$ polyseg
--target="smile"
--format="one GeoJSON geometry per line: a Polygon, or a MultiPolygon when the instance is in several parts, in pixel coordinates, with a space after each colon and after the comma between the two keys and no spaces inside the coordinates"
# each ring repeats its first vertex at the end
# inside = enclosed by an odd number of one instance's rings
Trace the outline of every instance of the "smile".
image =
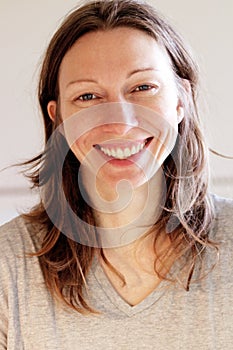
{"type": "Polygon", "coordinates": [[[150,139],[146,139],[146,140],[134,142],[127,142],[127,145],[122,143],[123,144],[120,143],[116,145],[96,145],[97,148],[106,155],[112,158],[119,159],[121,159],[120,160],[129,158],[132,156],[137,154],[142,151],[145,147],[149,140],[150,139]]]}

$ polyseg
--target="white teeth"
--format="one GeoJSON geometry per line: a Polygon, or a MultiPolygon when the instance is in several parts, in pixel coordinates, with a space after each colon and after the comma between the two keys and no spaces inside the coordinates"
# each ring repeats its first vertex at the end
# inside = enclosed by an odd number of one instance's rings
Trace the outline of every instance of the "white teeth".
{"type": "Polygon", "coordinates": [[[136,154],[137,152],[136,147],[134,145],[131,150],[131,154],[136,154]]]}
{"type": "Polygon", "coordinates": [[[124,154],[125,158],[129,157],[131,154],[131,152],[129,148],[127,148],[124,150],[124,154]]]}
{"type": "Polygon", "coordinates": [[[116,155],[117,158],[122,159],[123,159],[124,155],[124,152],[119,148],[117,148],[116,155]]]}
{"type": "Polygon", "coordinates": [[[113,148],[110,152],[110,156],[115,157],[116,157],[116,153],[114,149],[113,148]]]}
{"type": "Polygon", "coordinates": [[[140,152],[144,147],[145,146],[145,142],[143,143],[137,145],[136,147],[134,144],[131,148],[131,150],[129,147],[122,149],[124,148],[119,148],[119,147],[115,149],[113,148],[110,149],[106,147],[101,147],[100,149],[104,154],[117,159],[125,159],[140,152]]]}

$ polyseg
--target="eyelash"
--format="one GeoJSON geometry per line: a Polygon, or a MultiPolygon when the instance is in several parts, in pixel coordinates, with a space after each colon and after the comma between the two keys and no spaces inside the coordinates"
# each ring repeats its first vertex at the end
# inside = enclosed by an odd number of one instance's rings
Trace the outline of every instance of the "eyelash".
{"type": "Polygon", "coordinates": [[[135,91],[139,92],[152,90],[154,87],[155,89],[155,87],[149,84],[144,84],[137,86],[134,91],[135,91]],[[145,89],[143,88],[148,87],[145,89]],[[141,88],[143,89],[140,89],[141,88]]]}
{"type": "Polygon", "coordinates": [[[83,102],[87,102],[89,101],[97,98],[97,96],[91,93],[86,93],[82,95],[81,95],[77,98],[75,99],[77,100],[81,100],[83,102]],[[85,97],[90,97],[91,95],[92,97],[95,96],[95,98],[94,98],[88,99],[90,98],[85,99],[85,97]]]}
{"type": "MultiPolygon", "coordinates": [[[[156,90],[160,87],[156,85],[156,86],[148,84],[141,84],[132,90],[132,92],[143,92],[150,91],[154,89],[156,90]]],[[[76,101],[80,101],[84,103],[87,102],[98,99],[98,98],[99,97],[92,93],[87,93],[83,94],[74,99],[76,101]]]]}

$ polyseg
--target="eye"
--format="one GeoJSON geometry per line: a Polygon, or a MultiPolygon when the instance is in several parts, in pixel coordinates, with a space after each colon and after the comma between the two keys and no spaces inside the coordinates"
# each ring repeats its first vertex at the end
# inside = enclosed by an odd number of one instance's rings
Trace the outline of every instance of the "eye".
{"type": "Polygon", "coordinates": [[[94,105],[101,102],[102,97],[101,96],[101,95],[90,92],[85,92],[87,93],[77,94],[72,98],[72,102],[77,106],[81,108],[86,108],[94,105]]]}
{"type": "Polygon", "coordinates": [[[149,95],[147,96],[152,96],[157,93],[157,92],[159,89],[159,85],[155,84],[143,84],[136,86],[133,90],[133,92],[137,93],[141,93],[145,92],[145,93],[149,95]]]}
{"type": "Polygon", "coordinates": [[[135,91],[145,91],[150,90],[154,87],[152,85],[144,84],[142,85],[141,85],[137,87],[136,87],[135,91]]]}
{"type": "Polygon", "coordinates": [[[80,96],[77,98],[75,99],[78,100],[85,101],[89,101],[93,100],[97,98],[97,96],[91,93],[88,93],[84,94],[80,96]]]}

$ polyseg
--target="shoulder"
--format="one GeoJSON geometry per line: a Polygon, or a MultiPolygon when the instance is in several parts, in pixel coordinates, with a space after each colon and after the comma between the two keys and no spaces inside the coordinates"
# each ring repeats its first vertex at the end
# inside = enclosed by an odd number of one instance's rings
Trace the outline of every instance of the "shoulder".
{"type": "Polygon", "coordinates": [[[214,210],[214,218],[212,226],[212,231],[215,238],[216,239],[222,241],[226,241],[230,242],[230,240],[233,244],[233,199],[227,198],[223,198],[216,195],[212,195],[211,198],[214,210]]]}
{"type": "Polygon", "coordinates": [[[26,220],[22,215],[5,224],[0,227],[0,267],[1,265],[0,274],[0,310],[1,308],[1,299],[6,291],[18,289],[14,286],[24,279],[24,275],[37,264],[37,257],[32,257],[28,259],[30,253],[35,253],[38,248],[39,237],[42,237],[42,232],[26,220]]]}
{"type": "Polygon", "coordinates": [[[213,204],[215,220],[220,221],[222,225],[231,226],[231,229],[233,229],[233,199],[228,198],[224,198],[214,195],[212,195],[212,204],[213,204]]]}
{"type": "Polygon", "coordinates": [[[19,216],[6,223],[0,227],[0,257],[10,253],[14,253],[15,254],[29,251],[35,251],[35,250],[41,230],[37,227],[28,222],[23,216],[19,216]]]}
{"type": "Polygon", "coordinates": [[[229,218],[233,219],[233,199],[220,197],[216,195],[212,195],[211,197],[214,208],[216,218],[217,217],[222,217],[229,218]]]}

